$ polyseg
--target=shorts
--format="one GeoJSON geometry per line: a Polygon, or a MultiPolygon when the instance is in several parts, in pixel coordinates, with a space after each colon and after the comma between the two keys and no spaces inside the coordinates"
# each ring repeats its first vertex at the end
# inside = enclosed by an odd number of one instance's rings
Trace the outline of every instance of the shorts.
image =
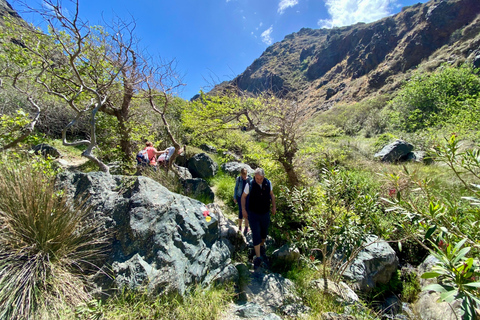
{"type": "Polygon", "coordinates": [[[259,245],[261,243],[262,239],[266,239],[268,234],[268,229],[270,222],[270,213],[262,214],[257,214],[252,212],[248,212],[248,218],[249,224],[252,234],[253,246],[259,245]]]}

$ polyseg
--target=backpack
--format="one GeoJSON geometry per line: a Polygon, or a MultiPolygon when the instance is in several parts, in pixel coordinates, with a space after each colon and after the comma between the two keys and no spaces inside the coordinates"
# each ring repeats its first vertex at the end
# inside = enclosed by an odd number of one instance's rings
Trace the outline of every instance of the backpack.
{"type": "Polygon", "coordinates": [[[142,165],[147,165],[150,163],[150,159],[149,159],[147,150],[145,149],[139,152],[136,157],[137,163],[137,164],[142,165]]]}

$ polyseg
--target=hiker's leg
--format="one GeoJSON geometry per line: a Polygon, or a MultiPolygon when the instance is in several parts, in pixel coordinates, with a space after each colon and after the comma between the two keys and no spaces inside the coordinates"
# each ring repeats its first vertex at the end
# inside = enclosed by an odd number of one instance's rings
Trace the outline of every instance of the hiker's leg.
{"type": "Polygon", "coordinates": [[[267,239],[269,225],[270,223],[270,213],[259,216],[260,230],[261,243],[259,243],[263,246],[265,243],[266,237],[267,239]]]}
{"type": "MultiPolygon", "coordinates": [[[[243,216],[241,204],[241,197],[237,197],[237,202],[239,210],[238,213],[238,222],[239,230],[242,231],[242,226],[243,216]]],[[[249,224],[248,223],[248,219],[245,219],[245,225],[249,224]]]]}
{"type": "Polygon", "coordinates": [[[251,229],[252,235],[252,240],[255,251],[256,256],[260,258],[260,252],[261,234],[260,236],[261,228],[259,218],[261,216],[254,214],[256,213],[249,212],[248,215],[249,224],[251,229]]]}
{"type": "Polygon", "coordinates": [[[260,257],[261,256],[260,253],[260,244],[259,244],[255,246],[254,247],[256,257],[260,257]]]}
{"type": "Polygon", "coordinates": [[[259,247],[260,256],[265,254],[265,243],[268,233],[268,229],[270,222],[270,214],[268,213],[260,216],[260,233],[261,241],[259,247]]]}

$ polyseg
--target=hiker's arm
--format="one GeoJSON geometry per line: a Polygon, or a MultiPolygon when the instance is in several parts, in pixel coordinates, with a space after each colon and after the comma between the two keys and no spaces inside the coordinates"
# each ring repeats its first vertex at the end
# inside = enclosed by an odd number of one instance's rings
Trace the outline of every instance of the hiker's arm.
{"type": "Polygon", "coordinates": [[[154,152],[156,156],[157,156],[163,153],[163,151],[157,151],[157,149],[154,149],[154,152]]]}
{"type": "Polygon", "coordinates": [[[242,211],[243,218],[248,219],[248,216],[245,205],[246,205],[246,200],[247,194],[244,192],[243,191],[241,199],[242,211]]]}
{"type": "Polygon", "coordinates": [[[234,191],[233,198],[235,205],[237,202],[236,196],[237,192],[237,188],[239,187],[239,182],[237,177],[235,186],[234,191]]]}
{"type": "Polygon", "coordinates": [[[270,191],[271,200],[272,204],[272,215],[275,215],[276,213],[276,208],[275,197],[273,193],[273,191],[270,191]]]}

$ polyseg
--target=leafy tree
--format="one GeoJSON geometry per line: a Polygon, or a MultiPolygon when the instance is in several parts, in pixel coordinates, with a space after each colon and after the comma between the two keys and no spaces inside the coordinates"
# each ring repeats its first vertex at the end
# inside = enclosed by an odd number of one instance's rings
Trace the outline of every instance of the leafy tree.
{"type": "Polygon", "coordinates": [[[184,120],[187,126],[193,129],[196,135],[201,135],[229,130],[253,131],[258,137],[267,142],[269,150],[273,153],[274,159],[282,165],[287,175],[289,184],[295,186],[301,184],[294,166],[294,161],[298,148],[297,142],[304,132],[301,126],[306,118],[307,112],[303,106],[294,102],[280,99],[268,94],[257,97],[249,97],[233,94],[227,94],[220,96],[207,96],[201,92],[201,97],[192,104],[191,108],[184,113],[184,120]]]}
{"type": "MultiPolygon", "coordinates": [[[[65,9],[59,1],[45,0],[41,9],[33,8],[23,4],[40,16],[48,26],[48,35],[40,30],[12,23],[3,39],[15,39],[15,41],[5,41],[7,54],[12,62],[29,67],[30,75],[22,76],[22,80],[33,82],[42,87],[44,91],[64,101],[75,114],[74,119],[63,129],[62,136],[64,145],[87,145],[83,155],[98,165],[102,171],[108,171],[108,167],[92,153],[98,142],[96,128],[96,115],[100,111],[116,118],[119,135],[119,142],[123,160],[128,162],[133,156],[132,131],[135,126],[130,123],[136,119],[132,113],[132,105],[142,86],[151,79],[146,78],[152,75],[146,71],[155,69],[146,65],[149,61],[138,48],[138,42],[133,33],[135,26],[134,22],[129,23],[119,20],[103,27],[89,25],[79,17],[78,0],[73,2],[74,8],[65,9]],[[81,117],[90,113],[90,132],[88,138],[67,142],[66,133],[81,117]]],[[[168,80],[163,76],[155,80],[162,82],[163,88],[168,80]]],[[[26,88],[25,94],[32,92],[26,88]]]]}
{"type": "Polygon", "coordinates": [[[183,86],[181,77],[176,71],[176,65],[174,60],[170,61],[165,61],[162,59],[157,60],[151,59],[149,66],[144,73],[145,81],[142,90],[142,95],[148,102],[153,111],[160,115],[163,124],[167,135],[169,139],[175,148],[175,151],[169,160],[167,168],[171,169],[181,147],[179,140],[171,126],[172,120],[169,115],[178,111],[178,98],[175,98],[174,94],[176,90],[183,86]]]}

